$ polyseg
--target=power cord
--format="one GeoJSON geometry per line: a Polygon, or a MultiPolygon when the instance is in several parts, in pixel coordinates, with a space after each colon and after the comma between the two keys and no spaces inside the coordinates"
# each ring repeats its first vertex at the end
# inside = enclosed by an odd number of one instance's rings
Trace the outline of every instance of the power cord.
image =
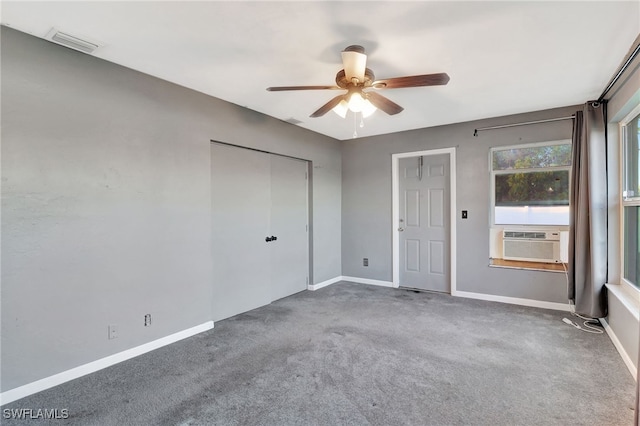
{"type": "MultiPolygon", "coordinates": [[[[580,318],[584,320],[582,326],[570,319],[566,317],[562,319],[563,322],[581,331],[596,334],[601,334],[605,331],[598,327],[600,325],[600,321],[596,318],[591,318],[583,316],[575,312],[575,307],[571,300],[569,300],[569,310],[572,316],[580,318]]],[[[568,272],[566,266],[564,262],[562,262],[565,274],[567,285],[567,290],[569,285],[568,272]]]]}
{"type": "Polygon", "coordinates": [[[574,312],[571,312],[572,315],[580,318],[584,320],[582,326],[568,318],[563,318],[562,321],[569,325],[571,325],[577,329],[582,330],[580,331],[596,334],[602,334],[603,330],[596,326],[600,324],[599,319],[585,317],[578,314],[574,312]]]}

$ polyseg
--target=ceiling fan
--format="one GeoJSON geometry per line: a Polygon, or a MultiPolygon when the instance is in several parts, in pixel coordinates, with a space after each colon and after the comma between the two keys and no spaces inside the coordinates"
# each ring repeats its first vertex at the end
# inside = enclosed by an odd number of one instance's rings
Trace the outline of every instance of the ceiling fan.
{"type": "Polygon", "coordinates": [[[345,94],[338,95],[322,106],[311,115],[312,118],[321,117],[331,110],[344,118],[348,110],[361,113],[365,118],[378,108],[391,116],[400,113],[404,108],[385,97],[374,91],[365,91],[365,89],[390,89],[442,85],[446,85],[450,77],[445,73],[440,73],[410,76],[376,80],[373,71],[366,67],[366,58],[365,49],[358,45],[351,45],[344,49],[341,53],[344,68],[335,75],[336,86],[292,86],[268,87],[267,91],[320,90],[348,90],[345,94]]]}

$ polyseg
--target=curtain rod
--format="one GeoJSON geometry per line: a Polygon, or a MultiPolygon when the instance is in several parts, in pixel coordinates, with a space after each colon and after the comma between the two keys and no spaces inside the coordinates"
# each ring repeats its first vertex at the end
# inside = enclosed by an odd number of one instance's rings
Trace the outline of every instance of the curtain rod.
{"type": "Polygon", "coordinates": [[[505,128],[542,123],[559,121],[563,120],[574,119],[576,115],[570,115],[572,116],[563,117],[533,121],[525,122],[494,126],[487,127],[474,129],[474,132],[473,136],[477,137],[479,131],[480,131],[505,128]]]}
{"type": "Polygon", "coordinates": [[[621,67],[604,90],[598,99],[598,102],[602,102],[605,97],[611,89],[616,83],[632,62],[640,51],[640,42],[635,48],[628,58],[621,67]]]}

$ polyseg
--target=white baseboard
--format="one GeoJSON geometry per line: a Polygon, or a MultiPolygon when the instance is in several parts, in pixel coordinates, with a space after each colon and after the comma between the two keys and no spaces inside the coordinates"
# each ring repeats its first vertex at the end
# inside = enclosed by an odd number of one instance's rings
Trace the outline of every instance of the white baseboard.
{"type": "Polygon", "coordinates": [[[390,281],[386,281],[378,280],[363,278],[347,276],[341,276],[342,280],[356,283],[372,285],[387,287],[393,287],[393,283],[390,281]]]}
{"type": "Polygon", "coordinates": [[[347,276],[340,276],[333,278],[314,285],[308,285],[308,290],[314,291],[332,284],[342,281],[348,281],[354,283],[358,283],[363,284],[380,286],[387,287],[393,287],[393,283],[389,281],[376,280],[372,279],[363,278],[347,276]]]}
{"type": "Polygon", "coordinates": [[[600,321],[603,325],[606,332],[613,343],[631,374],[633,378],[637,380],[637,369],[634,364],[627,352],[625,350],[622,344],[615,334],[613,330],[604,318],[601,318],[600,321]]]}
{"type": "MultiPolygon", "coordinates": [[[[461,291],[454,291],[452,295],[457,297],[461,297],[519,305],[563,311],[569,311],[569,305],[561,303],[535,300],[531,299],[519,298],[461,291]]],[[[389,281],[378,280],[363,278],[348,276],[339,276],[332,279],[313,285],[309,285],[308,289],[312,291],[342,281],[387,287],[394,287],[393,283],[389,281]]]]}
{"type": "Polygon", "coordinates": [[[321,288],[325,287],[338,282],[342,280],[342,276],[340,276],[333,278],[316,284],[310,285],[308,285],[308,290],[313,291],[317,290],[321,288]]]}
{"type": "Polygon", "coordinates": [[[568,304],[554,302],[542,301],[530,299],[509,297],[505,296],[500,296],[488,294],[460,291],[456,291],[451,295],[458,297],[462,297],[490,301],[533,307],[563,311],[569,311],[569,305],[568,304]]]}
{"type": "Polygon", "coordinates": [[[17,400],[50,388],[108,367],[151,351],[214,328],[213,320],[199,325],[164,337],[127,350],[103,358],[71,369],[36,381],[4,392],[0,393],[0,406],[17,400]]]}

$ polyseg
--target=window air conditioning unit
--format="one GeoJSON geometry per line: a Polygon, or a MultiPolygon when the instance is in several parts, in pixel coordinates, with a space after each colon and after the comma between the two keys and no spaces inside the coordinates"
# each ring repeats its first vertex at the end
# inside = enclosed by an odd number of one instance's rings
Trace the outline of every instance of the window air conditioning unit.
{"type": "Polygon", "coordinates": [[[561,263],[560,242],[560,231],[525,230],[513,230],[505,229],[503,232],[503,260],[510,260],[549,263],[561,263]]]}

